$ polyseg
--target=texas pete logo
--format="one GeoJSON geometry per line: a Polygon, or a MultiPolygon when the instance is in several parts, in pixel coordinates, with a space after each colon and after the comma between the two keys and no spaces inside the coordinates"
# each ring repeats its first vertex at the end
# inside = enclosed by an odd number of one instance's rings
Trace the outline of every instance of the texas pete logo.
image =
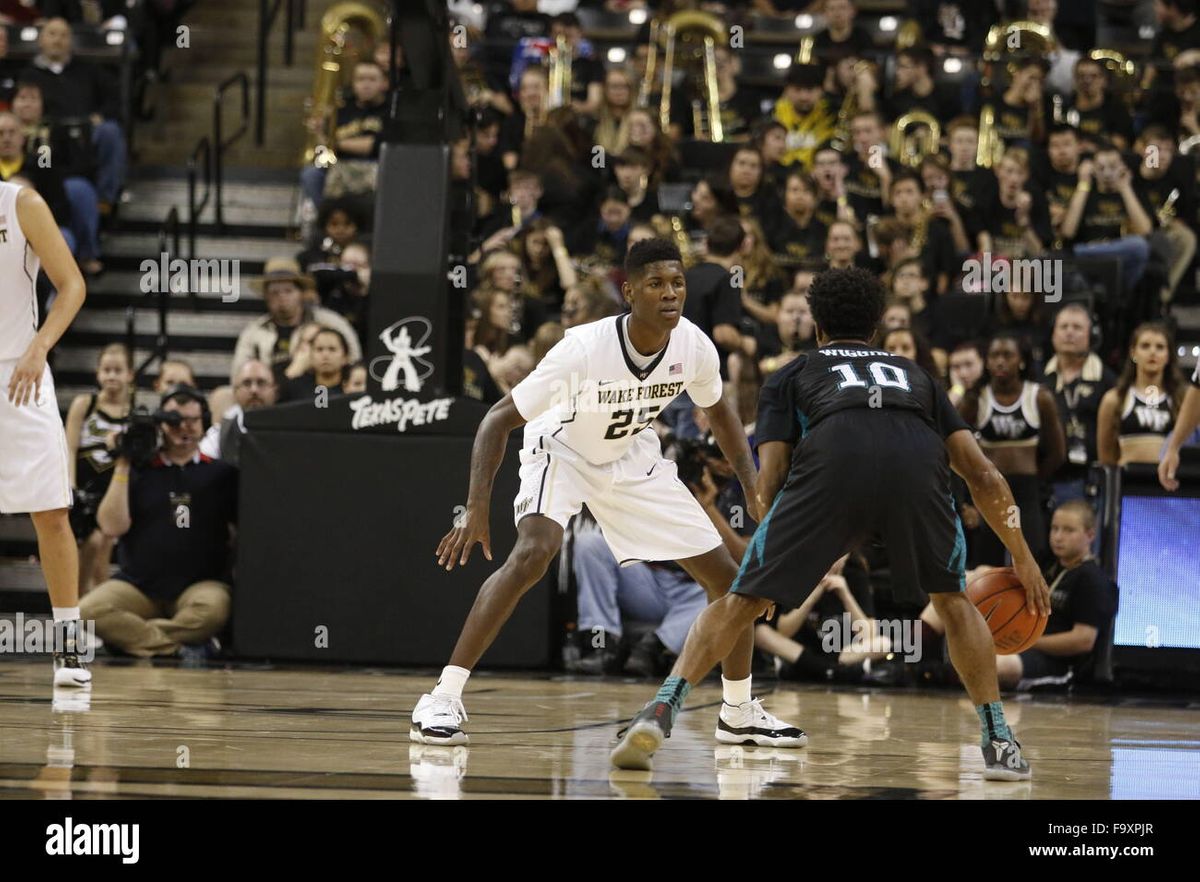
{"type": "Polygon", "coordinates": [[[385,328],[378,337],[392,355],[374,358],[370,364],[370,375],[379,382],[383,391],[395,391],[401,388],[408,392],[418,392],[434,369],[434,365],[422,357],[430,352],[432,347],[426,344],[432,332],[431,321],[422,317],[406,317],[385,328]]]}

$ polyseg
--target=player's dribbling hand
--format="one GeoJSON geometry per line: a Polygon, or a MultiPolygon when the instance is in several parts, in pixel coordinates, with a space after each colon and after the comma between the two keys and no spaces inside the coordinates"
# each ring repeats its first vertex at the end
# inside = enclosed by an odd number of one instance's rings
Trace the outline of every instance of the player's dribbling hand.
{"type": "Polygon", "coordinates": [[[31,401],[36,401],[40,394],[41,385],[46,363],[46,355],[34,346],[30,346],[18,362],[13,371],[8,388],[8,400],[18,408],[31,401]]]}
{"type": "Polygon", "coordinates": [[[468,561],[475,543],[479,543],[482,547],[485,558],[491,562],[490,533],[487,513],[474,513],[468,510],[460,525],[457,525],[441,539],[436,551],[439,566],[444,566],[448,572],[456,565],[465,565],[468,561]]]}
{"type": "Polygon", "coordinates": [[[1028,607],[1036,610],[1039,615],[1048,616],[1051,610],[1049,589],[1041,572],[1035,560],[1031,557],[1021,565],[1014,562],[1014,569],[1026,591],[1026,603],[1028,607]]]}

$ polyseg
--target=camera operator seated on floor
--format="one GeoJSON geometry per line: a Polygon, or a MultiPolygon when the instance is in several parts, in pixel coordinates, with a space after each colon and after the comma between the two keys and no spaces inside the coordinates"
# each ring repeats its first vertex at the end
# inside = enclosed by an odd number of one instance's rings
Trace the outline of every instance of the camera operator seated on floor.
{"type": "MultiPolygon", "coordinates": [[[[1042,569],[1051,591],[1051,612],[1043,635],[1028,649],[1018,654],[997,655],[997,672],[1001,687],[1023,690],[1039,687],[1059,686],[1091,679],[1100,653],[1110,639],[1118,603],[1117,586],[1108,578],[1091,554],[1096,531],[1096,515],[1089,501],[1076,499],[1066,502],[1056,509],[1052,519],[1049,542],[1050,550],[1044,559],[1042,569]]],[[[944,628],[929,605],[922,614],[922,620],[940,635],[944,628]]],[[[968,580],[990,568],[982,567],[968,574],[968,580]]]]}
{"type": "MultiPolygon", "coordinates": [[[[638,676],[658,676],[667,672],[684,643],[692,623],[710,600],[701,586],[693,580],[674,562],[639,562],[620,567],[593,520],[581,515],[573,525],[572,566],[578,586],[577,643],[579,658],[567,666],[574,673],[613,674],[622,672],[638,676]]],[[[710,435],[688,440],[664,434],[664,454],[677,465],[678,475],[707,513],[731,552],[739,559],[745,548],[745,536],[752,534],[755,524],[749,517],[739,483],[710,435]]],[[[658,422],[655,426],[665,433],[667,428],[658,422]]]]}
{"type": "Polygon", "coordinates": [[[873,613],[873,596],[866,561],[856,552],[838,561],[798,608],[781,612],[772,622],[756,624],[755,647],[773,656],[780,679],[855,682],[862,680],[869,667],[866,662],[886,657],[893,647],[885,635],[878,633],[873,613]]]}
{"type": "Polygon", "coordinates": [[[237,512],[237,472],[231,465],[202,456],[198,446],[210,420],[203,394],[192,387],[176,386],[165,392],[158,413],[133,412],[122,437],[112,479],[97,512],[97,524],[106,535],[117,539],[118,574],[81,598],[81,618],[95,621],[96,633],[111,650],[139,657],[182,655],[203,657],[218,649],[213,638],[227,623],[230,611],[231,535],[237,512]]]}

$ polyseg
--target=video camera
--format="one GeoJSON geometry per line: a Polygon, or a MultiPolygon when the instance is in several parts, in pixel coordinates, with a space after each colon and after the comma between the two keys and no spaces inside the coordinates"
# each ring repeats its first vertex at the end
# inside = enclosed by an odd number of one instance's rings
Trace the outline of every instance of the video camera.
{"type": "Polygon", "coordinates": [[[153,459],[159,447],[158,428],[160,424],[179,426],[183,419],[178,411],[149,411],[143,406],[138,406],[130,413],[127,427],[121,435],[117,447],[118,455],[127,458],[134,467],[146,467],[153,459]]]}

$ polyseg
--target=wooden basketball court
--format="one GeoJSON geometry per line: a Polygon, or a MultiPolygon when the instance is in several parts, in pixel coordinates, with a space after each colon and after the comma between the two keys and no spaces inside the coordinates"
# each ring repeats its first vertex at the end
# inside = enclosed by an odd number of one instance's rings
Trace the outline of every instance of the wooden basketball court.
{"type": "Polygon", "coordinates": [[[654,683],[549,676],[475,675],[466,690],[470,747],[431,748],[409,742],[409,712],[434,677],[387,670],[335,670],[243,664],[197,670],[150,662],[97,662],[90,701],[76,693],[51,694],[49,662],[7,661],[0,664],[0,798],[222,797],[227,798],[781,798],[852,799],[1061,798],[1078,799],[1194,797],[1200,794],[1200,702],[1121,699],[1108,703],[1056,697],[1006,698],[1006,712],[1035,770],[1031,783],[983,782],[976,716],[965,697],[951,691],[894,691],[759,684],[768,709],[808,730],[811,745],[799,750],[725,746],[712,738],[720,690],[709,683],[697,688],[651,773],[611,772],[607,755],[616,731],[653,693],[654,683]]]}

